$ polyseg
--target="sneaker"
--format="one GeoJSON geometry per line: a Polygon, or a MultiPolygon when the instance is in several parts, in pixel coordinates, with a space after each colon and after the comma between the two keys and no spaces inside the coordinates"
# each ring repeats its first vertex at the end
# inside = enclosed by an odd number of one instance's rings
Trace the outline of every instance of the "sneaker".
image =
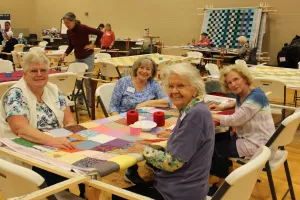
{"type": "Polygon", "coordinates": [[[134,186],[139,184],[143,184],[146,183],[139,175],[138,173],[134,174],[125,174],[124,176],[124,180],[129,183],[130,183],[134,186]]]}
{"type": "Polygon", "coordinates": [[[216,192],[218,189],[217,184],[216,183],[212,185],[209,189],[209,191],[207,195],[208,196],[212,197],[216,192]]]}

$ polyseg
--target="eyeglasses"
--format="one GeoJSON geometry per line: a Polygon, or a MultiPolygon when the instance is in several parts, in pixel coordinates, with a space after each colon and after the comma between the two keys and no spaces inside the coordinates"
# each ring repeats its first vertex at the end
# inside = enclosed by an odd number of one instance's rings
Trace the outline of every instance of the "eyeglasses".
{"type": "Polygon", "coordinates": [[[175,88],[177,89],[175,90],[181,91],[185,89],[187,87],[192,85],[190,85],[179,84],[175,86],[173,85],[167,85],[169,91],[171,91],[175,88]]]}
{"type": "Polygon", "coordinates": [[[41,69],[39,70],[35,69],[31,69],[30,71],[29,69],[29,74],[33,76],[39,75],[37,74],[40,73],[40,75],[44,75],[47,74],[48,70],[46,69],[41,69]]]}
{"type": "Polygon", "coordinates": [[[241,77],[236,77],[231,80],[233,81],[229,81],[228,80],[227,85],[233,85],[231,84],[239,82],[240,78],[241,77]]]}

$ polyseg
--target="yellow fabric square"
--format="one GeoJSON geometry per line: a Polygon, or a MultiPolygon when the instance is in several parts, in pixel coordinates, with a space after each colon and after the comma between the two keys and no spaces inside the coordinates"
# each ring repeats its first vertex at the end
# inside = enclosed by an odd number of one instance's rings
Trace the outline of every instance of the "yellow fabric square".
{"type": "Polygon", "coordinates": [[[100,125],[94,122],[88,122],[80,124],[82,126],[86,128],[93,128],[98,126],[100,125]]]}
{"type": "Polygon", "coordinates": [[[67,154],[59,158],[56,159],[65,163],[72,164],[82,159],[86,158],[86,156],[84,156],[72,153],[68,153],[70,154],[67,154]]]}
{"type": "Polygon", "coordinates": [[[108,159],[108,161],[114,162],[118,164],[119,164],[120,168],[120,170],[123,170],[129,168],[131,166],[135,165],[137,162],[136,158],[133,157],[128,155],[121,155],[108,159]]]}
{"type": "Polygon", "coordinates": [[[162,147],[166,149],[167,143],[167,141],[163,141],[154,143],[150,144],[152,145],[157,145],[162,147]]]}

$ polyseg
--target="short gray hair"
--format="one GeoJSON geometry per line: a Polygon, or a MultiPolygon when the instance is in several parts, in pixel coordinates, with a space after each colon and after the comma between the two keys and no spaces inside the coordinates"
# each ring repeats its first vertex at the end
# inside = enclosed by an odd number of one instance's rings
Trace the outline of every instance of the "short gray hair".
{"type": "Polygon", "coordinates": [[[69,21],[73,21],[71,22],[76,21],[76,16],[73,12],[69,12],[65,14],[62,19],[67,19],[69,21]]]}
{"type": "Polygon", "coordinates": [[[34,50],[29,52],[25,54],[22,60],[22,61],[21,65],[22,67],[25,74],[29,69],[31,64],[45,64],[47,70],[49,70],[50,62],[46,55],[43,51],[36,49],[34,50]]]}
{"type": "Polygon", "coordinates": [[[245,42],[246,43],[247,42],[247,38],[244,36],[239,36],[238,39],[238,41],[245,42]]]}
{"type": "Polygon", "coordinates": [[[157,65],[150,57],[146,56],[141,56],[143,57],[138,58],[135,62],[132,67],[132,74],[135,78],[137,75],[137,71],[140,66],[144,64],[148,65],[149,64],[153,65],[152,66],[152,74],[150,78],[149,78],[150,80],[154,78],[156,76],[157,72],[157,65]]]}
{"type": "Polygon", "coordinates": [[[243,67],[245,66],[234,65],[230,65],[232,66],[227,66],[223,68],[220,72],[220,78],[219,78],[222,90],[225,92],[231,92],[226,81],[226,77],[231,71],[235,72],[241,76],[246,82],[247,85],[252,86],[254,80],[252,75],[248,68],[243,67]]]}
{"type": "Polygon", "coordinates": [[[173,74],[178,74],[179,76],[183,76],[187,78],[190,84],[197,89],[197,92],[198,96],[204,96],[206,93],[205,89],[205,85],[199,72],[195,67],[188,63],[178,63],[164,68],[162,72],[164,79],[163,83],[165,90],[167,90],[168,82],[168,78],[170,74],[175,73],[173,74]]]}

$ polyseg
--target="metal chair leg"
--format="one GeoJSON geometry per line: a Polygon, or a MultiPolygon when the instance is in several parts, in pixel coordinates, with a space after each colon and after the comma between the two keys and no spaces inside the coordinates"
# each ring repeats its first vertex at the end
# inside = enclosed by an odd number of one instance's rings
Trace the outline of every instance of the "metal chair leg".
{"type": "Polygon", "coordinates": [[[295,199],[295,195],[294,191],[291,177],[289,168],[287,159],[284,163],[284,166],[285,170],[288,183],[290,195],[291,195],[291,199],[295,200],[296,198],[295,199]]]}
{"type": "Polygon", "coordinates": [[[78,111],[76,105],[76,101],[74,101],[74,107],[76,115],[76,120],[78,125],[79,123],[78,111]]]}
{"type": "Polygon", "coordinates": [[[269,162],[267,162],[265,167],[266,169],[266,171],[268,179],[270,189],[272,197],[273,200],[277,200],[276,192],[273,179],[272,176],[271,168],[270,167],[269,162]]]}

